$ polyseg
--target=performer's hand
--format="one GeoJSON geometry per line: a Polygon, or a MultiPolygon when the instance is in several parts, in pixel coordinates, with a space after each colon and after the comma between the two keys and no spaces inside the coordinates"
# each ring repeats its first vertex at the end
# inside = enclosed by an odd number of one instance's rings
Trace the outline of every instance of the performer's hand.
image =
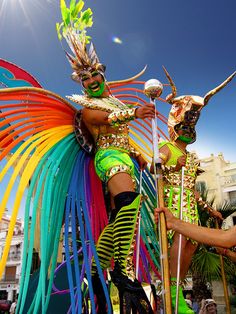
{"type": "Polygon", "coordinates": [[[215,218],[219,220],[223,221],[223,219],[222,215],[219,211],[215,210],[211,210],[209,213],[211,217],[215,218]]]}
{"type": "Polygon", "coordinates": [[[147,118],[151,119],[155,117],[155,106],[152,104],[146,104],[146,105],[138,107],[135,112],[136,118],[144,119],[147,118]]]}
{"type": "Polygon", "coordinates": [[[173,215],[168,209],[169,208],[163,207],[159,208],[156,208],[154,212],[154,220],[156,224],[158,224],[159,216],[160,213],[163,212],[165,214],[166,222],[167,229],[172,229],[172,228],[174,224],[174,222],[176,219],[173,215]]]}
{"type": "Polygon", "coordinates": [[[184,165],[185,167],[186,161],[186,157],[187,156],[183,155],[181,156],[177,159],[177,163],[175,169],[177,171],[179,171],[184,165]]]}
{"type": "Polygon", "coordinates": [[[147,161],[141,156],[143,155],[138,155],[140,156],[136,157],[136,159],[139,165],[140,169],[141,170],[145,170],[147,166],[147,161]]]}

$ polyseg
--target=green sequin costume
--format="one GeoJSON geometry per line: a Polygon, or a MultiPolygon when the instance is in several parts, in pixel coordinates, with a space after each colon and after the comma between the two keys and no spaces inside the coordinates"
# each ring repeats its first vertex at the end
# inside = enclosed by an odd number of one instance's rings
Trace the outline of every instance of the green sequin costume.
{"type": "MultiPolygon", "coordinates": [[[[180,217],[180,211],[181,179],[181,170],[175,172],[175,167],[177,163],[178,158],[183,155],[183,152],[171,142],[161,142],[159,145],[159,149],[165,145],[170,149],[171,155],[170,159],[164,164],[163,169],[164,193],[164,198],[165,206],[169,208],[173,215],[178,218],[180,217]]],[[[197,203],[195,195],[195,184],[199,169],[199,162],[197,162],[195,155],[187,152],[186,158],[186,162],[184,174],[184,180],[183,203],[183,221],[198,225],[199,219],[197,208],[197,203]]],[[[174,231],[170,230],[168,234],[170,239],[174,236],[174,231]]]]}

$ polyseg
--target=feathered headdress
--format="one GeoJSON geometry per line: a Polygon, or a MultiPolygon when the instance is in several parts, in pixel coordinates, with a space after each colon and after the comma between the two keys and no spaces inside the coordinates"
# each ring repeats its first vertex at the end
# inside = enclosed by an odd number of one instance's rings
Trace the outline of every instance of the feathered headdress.
{"type": "Polygon", "coordinates": [[[93,13],[91,9],[89,8],[82,12],[84,5],[84,0],[71,0],[68,8],[67,8],[65,0],[61,0],[60,3],[62,19],[62,23],[57,23],[56,25],[59,41],[64,37],[66,41],[72,52],[72,54],[66,52],[67,57],[74,71],[72,74],[72,79],[79,81],[81,76],[84,72],[96,70],[100,72],[104,77],[105,66],[100,63],[93,44],[90,41],[91,37],[87,35],[87,29],[93,25],[92,15],[93,13]],[[90,46],[87,50],[87,47],[90,42],[90,46]]]}

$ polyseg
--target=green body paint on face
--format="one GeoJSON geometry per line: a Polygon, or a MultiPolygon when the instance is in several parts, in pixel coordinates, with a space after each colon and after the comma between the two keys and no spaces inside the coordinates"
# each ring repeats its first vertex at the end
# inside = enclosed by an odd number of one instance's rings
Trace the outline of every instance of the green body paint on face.
{"type": "Polygon", "coordinates": [[[177,138],[184,142],[188,144],[192,142],[192,139],[181,135],[182,136],[180,136],[177,138]]]}
{"type": "Polygon", "coordinates": [[[99,89],[98,91],[94,91],[90,88],[88,87],[86,90],[88,94],[92,97],[97,97],[101,96],[105,89],[105,82],[102,82],[101,84],[100,82],[99,89]]]}

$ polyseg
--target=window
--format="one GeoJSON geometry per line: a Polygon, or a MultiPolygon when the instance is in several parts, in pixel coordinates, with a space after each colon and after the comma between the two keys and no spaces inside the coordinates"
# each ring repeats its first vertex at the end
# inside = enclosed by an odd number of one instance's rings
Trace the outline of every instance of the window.
{"type": "Polygon", "coordinates": [[[236,191],[230,191],[229,194],[229,199],[231,203],[236,203],[236,191]]]}
{"type": "Polygon", "coordinates": [[[15,281],[16,277],[16,266],[7,266],[5,270],[5,281],[15,281]]]}

